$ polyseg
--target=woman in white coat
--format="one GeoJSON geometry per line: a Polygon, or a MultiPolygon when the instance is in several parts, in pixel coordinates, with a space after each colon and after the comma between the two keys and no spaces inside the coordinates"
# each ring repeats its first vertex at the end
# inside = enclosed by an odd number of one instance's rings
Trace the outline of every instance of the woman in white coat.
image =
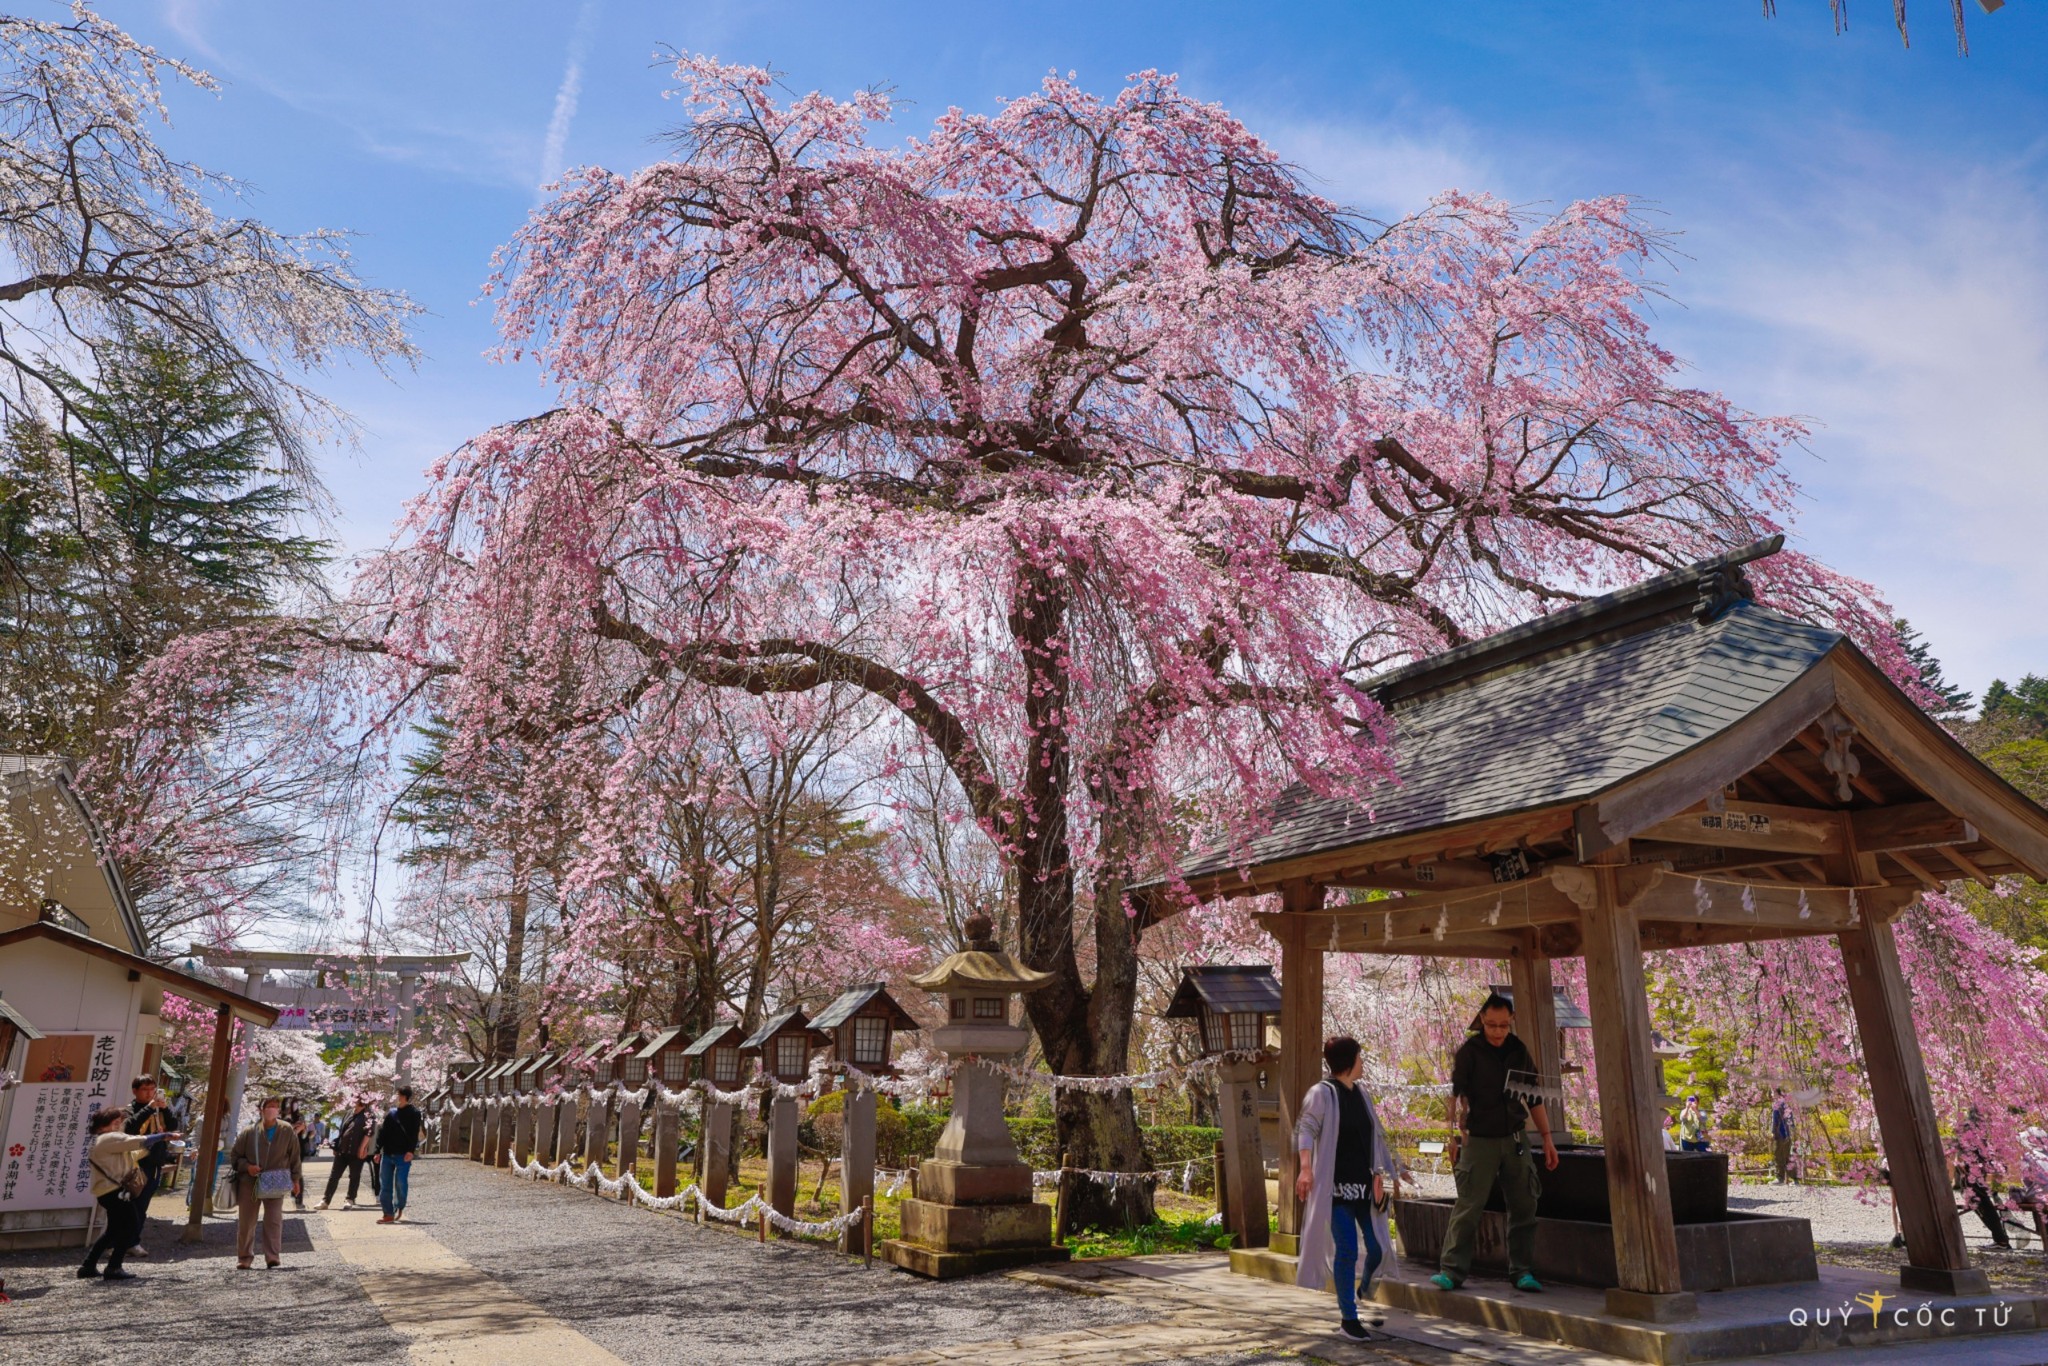
{"type": "MultiPolygon", "coordinates": [[[[1335,1036],[1325,1041],[1322,1054],[1330,1076],[1310,1089],[1303,1102],[1296,1132],[1299,1161],[1296,1193],[1304,1205],[1296,1283],[1317,1290],[1334,1273],[1343,1335],[1358,1340],[1367,1336],[1359,1311],[1359,1292],[1370,1296],[1371,1284],[1391,1248],[1387,1219],[1387,1185],[1395,1169],[1373,1101],[1359,1081],[1363,1071],[1362,1050],[1356,1039],[1335,1036]],[[1359,1265],[1361,1239],[1365,1243],[1363,1273],[1359,1265]]],[[[1384,1322],[1377,1310],[1367,1309],[1373,1324],[1384,1322]]]]}

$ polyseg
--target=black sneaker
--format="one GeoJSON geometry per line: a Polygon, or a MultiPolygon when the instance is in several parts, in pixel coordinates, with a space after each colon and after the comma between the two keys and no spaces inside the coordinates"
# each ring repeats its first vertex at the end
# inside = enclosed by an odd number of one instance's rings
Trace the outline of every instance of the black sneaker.
{"type": "Polygon", "coordinates": [[[102,1273],[101,1279],[105,1281],[125,1281],[138,1279],[137,1274],[122,1268],[113,1268],[102,1273]]]}
{"type": "Polygon", "coordinates": [[[1369,1339],[1369,1334],[1361,1322],[1355,1318],[1348,1318],[1341,1321],[1340,1326],[1340,1331],[1343,1336],[1355,1341],[1365,1341],[1369,1339]]]}
{"type": "Polygon", "coordinates": [[[99,1269],[96,1265],[89,1263],[80,1266],[75,1274],[78,1279],[97,1279],[100,1275],[99,1269]]]}

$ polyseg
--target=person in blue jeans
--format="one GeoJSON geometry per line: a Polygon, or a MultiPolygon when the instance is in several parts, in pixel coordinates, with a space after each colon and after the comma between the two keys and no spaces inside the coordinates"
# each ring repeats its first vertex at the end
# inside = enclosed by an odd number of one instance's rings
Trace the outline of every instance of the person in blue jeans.
{"type": "MultiPolygon", "coordinates": [[[[1334,1278],[1342,1335],[1357,1341],[1368,1337],[1359,1304],[1359,1290],[1369,1291],[1388,1247],[1386,1174],[1394,1170],[1374,1105],[1360,1081],[1363,1070],[1362,1050],[1357,1040],[1341,1035],[1325,1040],[1323,1055],[1329,1075],[1305,1096],[1295,1134],[1299,1156],[1296,1194],[1303,1207],[1296,1283],[1311,1289],[1320,1288],[1326,1275],[1334,1278]],[[1361,1242],[1364,1250],[1364,1274],[1359,1276],[1361,1242]]],[[[1368,1304],[1366,1315],[1374,1326],[1384,1322],[1383,1316],[1368,1304]]]]}
{"type": "Polygon", "coordinates": [[[420,1113],[412,1103],[412,1089],[405,1084],[396,1088],[396,1103],[383,1120],[377,1135],[377,1145],[380,1155],[381,1179],[378,1192],[383,1213],[380,1224],[396,1223],[402,1219],[409,1191],[409,1170],[419,1146],[423,1123],[420,1113]]]}

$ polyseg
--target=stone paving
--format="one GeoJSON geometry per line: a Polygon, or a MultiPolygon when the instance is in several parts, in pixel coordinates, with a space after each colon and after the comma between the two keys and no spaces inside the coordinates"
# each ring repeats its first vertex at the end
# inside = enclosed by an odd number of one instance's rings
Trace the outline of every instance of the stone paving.
{"type": "MultiPolygon", "coordinates": [[[[0,1306],[0,1361],[33,1365],[166,1358],[202,1366],[283,1355],[299,1366],[351,1363],[704,1363],[986,1363],[1008,1366],[1055,1361],[1062,1366],[1278,1366],[1282,1363],[1401,1366],[1612,1366],[1584,1354],[1396,1311],[1367,1344],[1339,1338],[1330,1296],[1233,1276],[1220,1254],[1089,1262],[940,1285],[838,1256],[821,1247],[755,1240],[549,1184],[529,1183],[454,1157],[421,1160],[406,1225],[377,1226],[375,1211],[287,1214],[286,1266],[278,1272],[233,1270],[231,1221],[210,1223],[204,1244],[186,1249],[164,1217],[153,1220],[139,1281],[120,1287],[73,1280],[76,1253],[18,1254],[0,1267],[15,1303],[0,1306]]],[[[1929,1366],[1955,1358],[1954,1344],[1797,1357],[1802,1366],[1929,1366]]],[[[2048,1334],[1971,1342],[1973,1366],[2048,1366],[2048,1334]]],[[[160,1217],[184,1212],[174,1196],[160,1203],[160,1217]]],[[[307,1169],[317,1190],[324,1165],[307,1169]]]]}

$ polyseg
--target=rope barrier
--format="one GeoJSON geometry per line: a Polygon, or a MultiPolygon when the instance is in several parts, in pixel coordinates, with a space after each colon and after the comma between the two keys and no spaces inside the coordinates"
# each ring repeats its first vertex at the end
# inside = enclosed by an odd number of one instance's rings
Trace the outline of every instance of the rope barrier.
{"type": "Polygon", "coordinates": [[[780,1213],[756,1194],[732,1210],[713,1204],[695,1182],[673,1196],[660,1198],[644,1190],[634,1172],[625,1172],[616,1178],[606,1178],[597,1163],[591,1163],[579,1174],[569,1159],[547,1168],[535,1159],[523,1164],[508,1154],[507,1169],[513,1174],[533,1181],[546,1180],[592,1189],[604,1197],[616,1199],[625,1194],[630,1202],[660,1211],[683,1211],[693,1198],[703,1214],[718,1221],[735,1224],[765,1218],[769,1226],[788,1234],[811,1237],[836,1237],[860,1223],[864,1212],[858,1208],[824,1221],[801,1221],[780,1213]]]}

